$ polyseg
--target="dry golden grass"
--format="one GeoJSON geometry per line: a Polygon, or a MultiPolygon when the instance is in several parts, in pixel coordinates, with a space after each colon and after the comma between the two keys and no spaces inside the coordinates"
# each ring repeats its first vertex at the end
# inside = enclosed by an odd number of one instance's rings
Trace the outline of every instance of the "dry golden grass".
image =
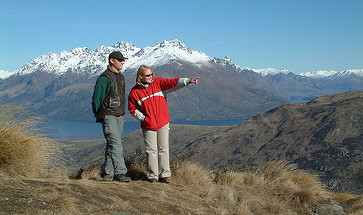
{"type": "Polygon", "coordinates": [[[39,129],[38,125],[42,123],[40,118],[36,117],[24,117],[25,111],[22,109],[10,106],[0,106],[0,152],[1,150],[0,159],[0,171],[11,176],[16,176],[37,177],[44,173],[45,170],[50,168],[50,157],[53,151],[52,142],[53,141],[39,134],[39,129]]]}
{"type": "Polygon", "coordinates": [[[213,179],[210,173],[194,163],[189,161],[184,162],[179,162],[173,165],[173,180],[180,186],[190,190],[191,193],[197,191],[198,195],[202,197],[206,200],[211,200],[215,194],[213,192],[215,191],[214,186],[213,179]]]}
{"type": "Polygon", "coordinates": [[[349,193],[337,193],[336,195],[337,199],[340,204],[344,205],[348,214],[354,215],[363,214],[363,196],[356,195],[349,193]]]}
{"type": "Polygon", "coordinates": [[[296,170],[296,166],[283,162],[274,162],[270,163],[264,168],[254,172],[250,171],[242,172],[228,172],[218,173],[212,179],[210,172],[192,163],[188,162],[179,165],[174,171],[173,180],[180,185],[184,186],[192,192],[198,192],[213,209],[216,214],[308,214],[315,210],[319,205],[334,203],[334,195],[327,191],[316,176],[312,175],[300,170],[296,170]]]}
{"type": "Polygon", "coordinates": [[[93,165],[95,166],[92,166],[87,170],[80,173],[80,178],[78,179],[93,180],[102,180],[101,176],[100,175],[100,167],[97,165],[93,165]]]}
{"type": "Polygon", "coordinates": [[[149,183],[141,179],[125,183],[99,181],[99,167],[93,166],[88,170],[82,171],[81,180],[74,180],[62,178],[12,180],[11,178],[4,180],[0,175],[0,210],[14,214],[114,214],[122,212],[126,214],[242,214],[313,214],[318,206],[341,203],[349,214],[360,214],[362,210],[362,196],[343,194],[335,195],[325,190],[316,177],[299,170],[284,162],[277,162],[268,164],[274,166],[275,170],[271,172],[265,168],[255,171],[237,172],[223,172],[215,174],[191,162],[179,162],[173,165],[171,184],[149,183]],[[6,205],[2,202],[4,198],[8,198],[6,205]],[[18,202],[28,202],[26,207],[18,202]],[[12,208],[7,208],[10,204],[12,208]],[[269,174],[273,173],[273,177],[269,174]]]}
{"type": "Polygon", "coordinates": [[[63,195],[62,195],[53,200],[52,203],[60,209],[60,212],[72,214],[80,214],[80,211],[78,210],[77,203],[77,199],[74,197],[65,194],[63,195]]]}
{"type": "Polygon", "coordinates": [[[217,175],[216,180],[217,184],[223,185],[219,199],[226,202],[221,205],[230,205],[230,208],[223,209],[229,213],[244,214],[248,209],[251,214],[307,214],[312,211],[321,204],[329,204],[334,202],[334,195],[327,191],[323,185],[319,181],[318,177],[296,169],[296,167],[284,161],[278,161],[267,164],[266,167],[256,171],[234,172],[228,172],[217,175]],[[239,209],[240,207],[244,212],[232,211],[230,209],[239,209]]]}
{"type": "MultiPolygon", "coordinates": [[[[316,210],[317,207],[327,204],[337,204],[336,196],[325,189],[324,185],[320,182],[318,177],[297,169],[296,166],[284,161],[271,162],[264,168],[255,171],[235,172],[231,171],[214,173],[205,169],[190,161],[185,161],[177,160],[177,162],[172,164],[172,171],[173,173],[171,185],[166,187],[159,187],[159,197],[161,195],[168,199],[179,202],[179,205],[171,211],[176,214],[185,214],[181,212],[187,208],[196,208],[192,214],[205,214],[206,212],[214,214],[309,214],[316,210]],[[188,203],[179,198],[188,193],[188,203]],[[205,204],[204,208],[199,208],[205,204]]],[[[99,167],[93,167],[82,173],[82,179],[98,180],[99,171],[99,167]]],[[[132,178],[135,180],[142,180],[131,183],[146,183],[141,185],[143,190],[147,190],[153,185],[143,181],[143,178],[132,178]]],[[[156,196],[144,194],[138,197],[155,201],[156,196]]],[[[139,171],[145,171],[145,166],[142,159],[134,159],[142,162],[138,165],[139,171]]],[[[142,211],[148,211],[146,203],[144,208],[138,209],[142,211]]],[[[160,213],[161,212],[155,208],[155,212],[160,213]]],[[[140,195],[135,192],[134,195],[140,195]]]]}
{"type": "Polygon", "coordinates": [[[350,193],[337,193],[336,196],[338,201],[342,203],[346,203],[345,202],[358,198],[356,197],[358,196],[350,193]]]}
{"type": "Polygon", "coordinates": [[[266,180],[267,187],[273,187],[278,190],[285,191],[285,195],[289,195],[292,198],[296,198],[296,201],[307,203],[311,208],[311,206],[316,207],[320,203],[325,200],[334,199],[332,193],[328,192],[325,187],[320,181],[318,176],[310,174],[304,171],[297,169],[296,165],[289,163],[285,161],[270,162],[261,172],[264,176],[266,180]]]}

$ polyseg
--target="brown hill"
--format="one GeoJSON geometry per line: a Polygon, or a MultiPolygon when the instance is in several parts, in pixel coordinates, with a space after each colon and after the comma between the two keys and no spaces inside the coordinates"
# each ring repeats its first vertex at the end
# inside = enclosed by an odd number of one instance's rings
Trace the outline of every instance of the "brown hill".
{"type": "Polygon", "coordinates": [[[178,151],[193,151],[198,152],[196,159],[202,164],[209,167],[231,167],[241,169],[262,166],[268,161],[285,159],[297,164],[299,168],[312,170],[320,175],[325,184],[334,190],[352,191],[362,193],[363,169],[363,92],[357,91],[321,97],[307,102],[295,104],[287,104],[256,116],[236,126],[228,127],[201,137],[182,148],[178,151]]]}

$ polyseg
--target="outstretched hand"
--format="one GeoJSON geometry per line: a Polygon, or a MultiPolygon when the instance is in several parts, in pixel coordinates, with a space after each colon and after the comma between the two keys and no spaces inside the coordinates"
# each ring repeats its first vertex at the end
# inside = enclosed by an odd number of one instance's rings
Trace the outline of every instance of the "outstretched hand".
{"type": "Polygon", "coordinates": [[[193,84],[197,85],[198,83],[198,79],[201,77],[195,77],[189,80],[189,84],[195,83],[193,84]]]}

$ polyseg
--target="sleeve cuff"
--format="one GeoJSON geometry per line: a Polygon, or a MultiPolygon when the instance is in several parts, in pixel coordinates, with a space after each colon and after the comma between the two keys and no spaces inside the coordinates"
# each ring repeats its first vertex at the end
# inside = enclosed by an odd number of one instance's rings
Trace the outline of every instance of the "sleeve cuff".
{"type": "Polygon", "coordinates": [[[145,116],[142,112],[136,109],[135,112],[134,117],[139,120],[142,121],[144,121],[146,117],[145,116]]]}

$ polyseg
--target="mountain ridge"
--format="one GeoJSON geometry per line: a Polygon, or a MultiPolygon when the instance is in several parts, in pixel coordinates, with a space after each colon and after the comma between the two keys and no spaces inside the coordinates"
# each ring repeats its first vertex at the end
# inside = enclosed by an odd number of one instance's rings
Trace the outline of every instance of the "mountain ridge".
{"type": "MultiPolygon", "coordinates": [[[[230,64],[234,66],[238,72],[242,72],[245,70],[251,70],[263,76],[292,73],[286,69],[264,68],[266,69],[253,69],[246,67],[242,67],[233,62],[231,58],[227,56],[222,59],[211,57],[200,51],[194,51],[187,47],[184,43],[177,39],[159,42],[154,45],[141,48],[136,47],[132,42],[117,42],[112,46],[106,46],[102,45],[93,50],[86,47],[79,47],[69,51],[64,51],[57,53],[48,53],[32,60],[26,64],[19,70],[11,71],[0,70],[0,78],[5,79],[14,74],[25,74],[33,72],[37,70],[48,70],[60,75],[66,72],[71,68],[76,68],[89,67],[94,69],[107,67],[107,57],[110,52],[117,50],[121,51],[129,60],[124,64],[124,69],[134,69],[143,64],[151,66],[157,65],[172,59],[184,59],[190,62],[195,63],[213,61],[220,64],[230,64]],[[163,56],[162,55],[152,56],[160,51],[168,54],[163,56]]],[[[352,74],[363,77],[363,69],[350,69],[339,72],[337,71],[318,71],[295,74],[301,76],[313,78],[327,78],[331,79],[344,78],[352,74]]],[[[98,75],[98,73],[92,75],[98,75]]]]}
{"type": "MultiPolygon", "coordinates": [[[[246,67],[242,67],[233,62],[228,56],[222,59],[211,57],[202,52],[189,49],[185,44],[178,40],[158,42],[156,45],[140,48],[129,42],[117,42],[113,47],[101,46],[94,50],[85,47],[41,56],[31,61],[14,74],[4,79],[0,79],[0,104],[12,103],[29,107],[31,111],[53,119],[93,120],[90,103],[96,78],[105,70],[109,53],[116,50],[121,50],[128,59],[125,63],[123,73],[126,79],[126,92],[128,93],[135,82],[135,75],[139,64],[145,64],[152,67],[157,76],[168,78],[175,77],[201,77],[198,87],[191,86],[179,91],[170,94],[168,100],[172,120],[187,120],[248,118],[285,103],[309,100],[318,96],[348,91],[363,90],[363,77],[352,75],[343,79],[315,79],[295,74],[287,70],[278,70],[272,69],[255,71],[246,67]]],[[[127,113],[126,115],[127,120],[134,120],[127,113]]]]}
{"type": "MultiPolygon", "coordinates": [[[[236,70],[236,66],[228,60],[214,60],[203,53],[188,49],[186,45],[177,40],[160,42],[154,46],[142,49],[136,48],[133,44],[121,42],[112,47],[102,47],[98,49],[104,53],[97,53],[87,48],[81,48],[68,52],[43,56],[24,66],[22,70],[4,80],[0,80],[0,104],[17,103],[30,107],[31,111],[54,119],[66,119],[93,120],[93,116],[90,103],[94,86],[97,76],[103,72],[106,67],[108,52],[121,49],[129,51],[121,51],[129,58],[123,71],[126,81],[126,94],[130,91],[135,82],[136,67],[140,64],[153,65],[153,69],[157,76],[168,78],[175,77],[191,77],[200,76],[202,81],[197,87],[191,86],[168,95],[169,110],[170,108],[172,120],[190,120],[236,118],[246,118],[287,101],[273,94],[264,88],[264,84],[259,84],[257,87],[250,83],[255,81],[264,82],[257,74],[249,76],[249,72],[239,74],[236,70]],[[45,58],[51,58],[47,64],[45,58]],[[242,99],[245,106],[240,105],[242,99]],[[80,55],[76,53],[86,53],[80,55]]],[[[128,113],[126,115],[127,120],[133,120],[128,113]]]]}

